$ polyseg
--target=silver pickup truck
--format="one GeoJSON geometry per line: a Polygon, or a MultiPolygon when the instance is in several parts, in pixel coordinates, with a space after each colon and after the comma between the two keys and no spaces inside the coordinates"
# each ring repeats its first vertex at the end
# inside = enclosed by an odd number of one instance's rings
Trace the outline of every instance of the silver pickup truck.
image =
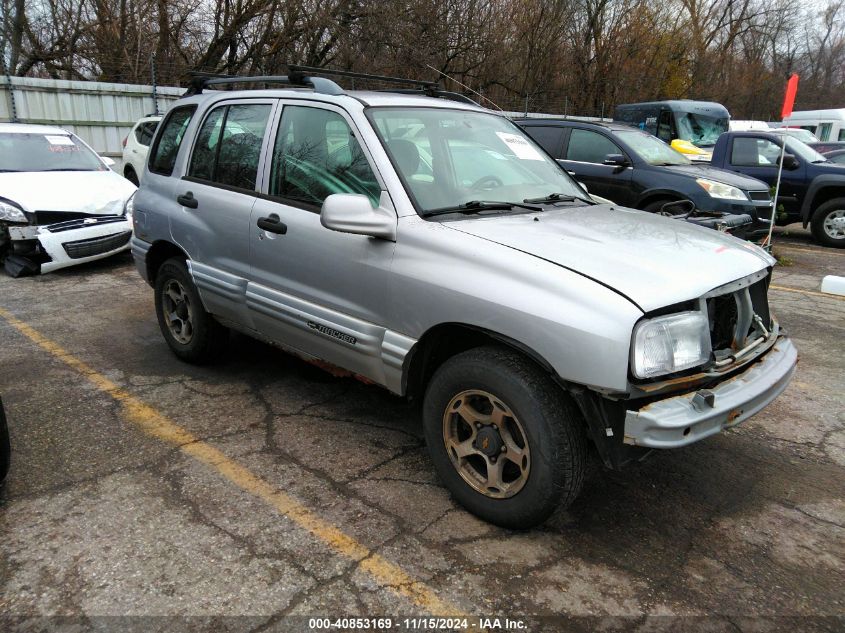
{"type": "Polygon", "coordinates": [[[786,388],[795,368],[798,353],[770,312],[766,293],[775,261],[758,247],[712,230],[609,204],[597,204],[543,150],[508,119],[428,84],[414,91],[346,91],[328,79],[295,69],[288,77],[257,78],[282,87],[229,91],[208,90],[231,79],[198,78],[158,128],[134,206],[132,250],[141,275],[153,286],[158,320],[165,340],[177,356],[189,362],[208,362],[226,342],[227,327],[267,341],[307,359],[333,364],[402,396],[422,398],[424,432],[436,471],[457,500],[481,518],[511,528],[532,527],[575,499],[583,485],[588,451],[594,450],[608,468],[618,468],[653,449],[685,446],[742,422],[762,409],[786,388]]]}

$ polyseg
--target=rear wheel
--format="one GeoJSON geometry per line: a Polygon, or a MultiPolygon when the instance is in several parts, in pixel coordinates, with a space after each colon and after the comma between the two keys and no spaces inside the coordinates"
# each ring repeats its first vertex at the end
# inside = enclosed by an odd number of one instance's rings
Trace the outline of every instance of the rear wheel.
{"type": "Polygon", "coordinates": [[[835,198],[819,206],[813,214],[811,222],[811,231],[815,240],[822,245],[838,248],[845,248],[845,198],[835,198]]]}
{"type": "Polygon", "coordinates": [[[174,258],[166,261],[158,270],[155,282],[155,303],[157,316],[161,331],[169,347],[181,359],[191,363],[202,364],[215,359],[225,347],[228,336],[228,330],[216,321],[213,316],[204,309],[197,290],[192,281],[184,261],[174,258]]]}
{"type": "Polygon", "coordinates": [[[507,528],[524,529],[541,523],[559,506],[567,506],[576,498],[582,487],[586,468],[586,432],[578,411],[557,385],[530,360],[508,349],[483,346],[452,357],[438,369],[429,384],[424,401],[424,428],[427,445],[438,474],[457,501],[483,519],[507,528]]]}

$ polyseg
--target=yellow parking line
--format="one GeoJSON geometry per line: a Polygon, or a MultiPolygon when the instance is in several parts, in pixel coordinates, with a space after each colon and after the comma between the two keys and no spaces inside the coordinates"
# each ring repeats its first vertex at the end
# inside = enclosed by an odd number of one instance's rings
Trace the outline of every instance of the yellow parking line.
{"type": "Polygon", "coordinates": [[[845,300],[845,297],[838,295],[794,288],[771,284],[768,288],[782,291],[799,293],[814,296],[839,300],[845,300]]]}
{"type": "Polygon", "coordinates": [[[294,498],[277,490],[269,483],[207,443],[201,440],[134,396],[42,334],[1,307],[0,316],[21,333],[44,350],[82,375],[98,389],[120,403],[127,418],[149,435],[179,447],[182,452],[209,466],[242,490],[262,500],[327,545],[338,554],[358,562],[359,566],[376,581],[387,586],[395,593],[410,600],[429,614],[437,616],[466,616],[455,606],[439,598],[431,587],[413,578],[400,567],[379,555],[316,514],[294,498]]]}

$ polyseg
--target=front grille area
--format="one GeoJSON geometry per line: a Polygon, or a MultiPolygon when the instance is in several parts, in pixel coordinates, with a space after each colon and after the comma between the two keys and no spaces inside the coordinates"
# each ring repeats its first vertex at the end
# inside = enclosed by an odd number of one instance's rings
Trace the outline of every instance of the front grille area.
{"type": "Polygon", "coordinates": [[[131,237],[132,231],[127,231],[121,233],[99,237],[63,243],[63,247],[68,256],[73,259],[77,259],[102,254],[119,248],[127,244],[131,237]]]}
{"type": "Polygon", "coordinates": [[[771,200],[771,193],[767,190],[762,191],[749,191],[748,194],[751,200],[766,201],[771,200]]]}
{"type": "Polygon", "coordinates": [[[739,351],[759,335],[767,336],[772,327],[767,294],[771,273],[751,284],[738,289],[706,298],[711,338],[711,346],[717,361],[730,356],[739,351]]]}
{"type": "Polygon", "coordinates": [[[125,216],[93,216],[88,218],[84,218],[66,221],[49,225],[48,230],[52,233],[57,233],[97,225],[126,221],[125,216]]]}
{"type": "Polygon", "coordinates": [[[77,220],[96,216],[91,214],[78,212],[52,211],[35,211],[35,224],[41,226],[73,220],[77,220]]]}

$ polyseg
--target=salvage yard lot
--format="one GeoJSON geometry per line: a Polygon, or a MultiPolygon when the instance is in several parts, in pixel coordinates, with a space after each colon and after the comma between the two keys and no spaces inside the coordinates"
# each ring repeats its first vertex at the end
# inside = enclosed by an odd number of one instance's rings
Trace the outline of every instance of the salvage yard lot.
{"type": "MultiPolygon", "coordinates": [[[[25,280],[0,277],[0,387],[11,426],[13,460],[0,511],[0,615],[89,615],[254,616],[232,627],[307,631],[307,620],[288,619],[293,615],[399,617],[432,614],[520,618],[531,616],[627,616],[615,626],[678,629],[671,618],[646,623],[644,615],[720,615],[744,629],[743,616],[798,617],[789,628],[837,631],[842,620],[814,616],[842,616],[845,603],[845,299],[817,293],[824,274],[845,275],[845,253],[813,245],[806,231],[776,233],[776,253],[791,261],[776,270],[770,297],[773,310],[795,340],[802,358],[788,391],[760,415],[736,429],[687,448],[658,454],[617,474],[596,469],[576,503],[537,529],[518,534],[486,525],[456,506],[437,482],[423,444],[418,407],[358,381],[333,376],[261,343],[237,335],[220,364],[199,368],[180,363],[165,346],[154,317],[152,293],[126,257],[25,280]]],[[[528,630],[591,629],[596,622],[575,617],[567,622],[547,620],[528,630]]]]}

